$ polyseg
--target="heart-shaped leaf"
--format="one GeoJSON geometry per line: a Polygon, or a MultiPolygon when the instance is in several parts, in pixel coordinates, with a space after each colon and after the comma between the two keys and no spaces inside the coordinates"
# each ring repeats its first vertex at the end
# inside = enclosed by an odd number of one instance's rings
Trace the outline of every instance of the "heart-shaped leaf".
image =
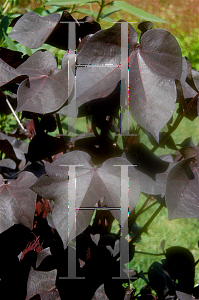
{"type": "MultiPolygon", "coordinates": [[[[166,196],[165,198],[168,211],[168,215],[170,220],[177,218],[190,218],[199,217],[199,211],[198,207],[199,199],[199,180],[198,165],[195,161],[195,158],[191,157],[192,158],[186,158],[175,165],[170,171],[167,179],[166,196]]],[[[198,154],[197,159],[199,162],[199,149],[195,148],[198,154]]]]}
{"type": "Polygon", "coordinates": [[[27,47],[35,49],[40,47],[45,41],[52,32],[54,28],[58,23],[61,17],[60,14],[56,13],[51,14],[44,17],[41,17],[38,15],[33,11],[29,11],[20,18],[15,25],[11,31],[9,35],[9,37],[14,39],[23,45],[27,47]]]}
{"type": "Polygon", "coordinates": [[[0,174],[1,179],[0,200],[0,213],[1,217],[0,228],[0,232],[4,231],[10,227],[15,224],[21,224],[31,229],[32,231],[35,210],[36,200],[36,194],[28,188],[38,179],[32,173],[26,172],[21,172],[16,180],[11,180],[6,183],[7,184],[3,183],[3,179],[0,174]]]}
{"type": "MultiPolygon", "coordinates": [[[[80,151],[74,151],[69,153],[64,154],[49,165],[46,166],[47,175],[43,175],[39,179],[31,188],[34,192],[47,199],[52,199],[55,203],[52,214],[52,220],[63,241],[65,248],[70,240],[74,238],[73,234],[68,237],[68,222],[72,223],[75,227],[75,221],[68,216],[69,207],[68,206],[68,165],[77,165],[76,169],[76,201],[75,206],[76,210],[76,235],[80,234],[89,224],[97,201],[103,198],[108,207],[120,207],[120,194],[121,168],[113,165],[127,165],[131,164],[127,160],[120,158],[112,158],[107,160],[95,169],[90,157],[87,153],[80,151]],[[85,166],[77,166],[79,164],[85,166]]],[[[129,169],[129,193],[130,211],[134,208],[139,198],[140,190],[140,185],[133,167],[132,165],[129,169]]],[[[112,214],[119,222],[120,218],[120,212],[113,209],[112,214]]],[[[69,185],[70,181],[74,182],[75,178],[69,178],[69,185]]]]}
{"type": "MultiPolygon", "coordinates": [[[[60,70],[57,69],[57,63],[55,57],[48,51],[43,51],[39,50],[32,54],[27,61],[20,65],[16,70],[22,74],[25,74],[29,76],[29,79],[25,80],[20,84],[17,95],[18,97],[18,102],[17,111],[23,110],[37,113],[49,113],[54,111],[61,107],[68,98],[68,83],[69,85],[69,94],[70,94],[73,84],[68,82],[68,66],[66,66],[60,70]]],[[[69,77],[71,74],[71,67],[69,70],[69,77]]]]}
{"type": "MultiPolygon", "coordinates": [[[[162,29],[151,29],[144,33],[141,40],[141,45],[137,44],[137,33],[133,27],[129,25],[129,105],[131,114],[137,123],[147,129],[154,136],[157,141],[159,140],[159,132],[164,125],[169,121],[175,109],[176,93],[175,78],[180,80],[182,72],[182,57],[180,48],[178,43],[174,36],[166,30],[162,29]]],[[[89,38],[79,53],[77,59],[77,101],[78,107],[92,99],[105,97],[113,91],[120,79],[121,75],[120,66],[127,62],[121,60],[121,24],[117,23],[108,29],[99,31],[89,38]]],[[[128,48],[128,45],[122,45],[122,49],[128,48]]]]}
{"type": "Polygon", "coordinates": [[[91,18],[92,17],[86,16],[78,21],[72,17],[68,11],[63,11],[62,15],[55,13],[42,17],[38,15],[33,11],[30,11],[19,17],[13,20],[10,26],[15,26],[12,30],[9,35],[9,37],[14,39],[25,46],[35,49],[40,47],[44,43],[67,51],[69,47],[68,43],[69,37],[68,30],[69,26],[68,23],[71,22],[75,23],[75,30],[76,34],[75,41],[77,46],[80,39],[101,29],[100,25],[91,18]]]}

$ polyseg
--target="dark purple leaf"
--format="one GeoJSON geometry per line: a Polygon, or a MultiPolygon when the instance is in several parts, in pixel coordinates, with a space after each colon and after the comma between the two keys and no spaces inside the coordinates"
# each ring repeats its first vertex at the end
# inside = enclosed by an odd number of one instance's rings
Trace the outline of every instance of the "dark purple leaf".
{"type": "MultiPolygon", "coordinates": [[[[180,48],[178,43],[172,34],[163,29],[153,29],[146,32],[142,35],[141,45],[137,44],[137,35],[135,29],[129,24],[129,80],[130,112],[137,123],[151,132],[158,142],[160,129],[169,121],[175,109],[176,93],[175,78],[180,80],[182,71],[182,57],[180,48]]],[[[92,99],[105,97],[114,90],[121,77],[120,65],[121,61],[121,24],[117,23],[110,28],[96,33],[91,37],[87,41],[79,53],[77,59],[77,99],[78,107],[92,99]]]]}
{"type": "Polygon", "coordinates": [[[182,60],[181,51],[178,42],[171,33],[163,29],[152,29],[143,34],[140,47],[132,44],[130,48],[131,53],[129,59],[129,67],[130,71],[129,75],[130,85],[130,110],[135,121],[153,134],[157,141],[159,140],[159,132],[164,125],[168,122],[172,115],[175,108],[176,94],[175,79],[180,79],[182,70],[182,60]]]}
{"type": "Polygon", "coordinates": [[[76,22],[76,45],[78,45],[80,39],[101,29],[100,25],[91,18],[92,17],[86,16],[78,21],[72,17],[68,11],[63,11],[62,15],[55,13],[42,17],[38,16],[34,11],[30,11],[25,14],[19,18],[14,22],[12,22],[10,26],[15,26],[10,33],[9,36],[17,41],[23,45],[32,48],[39,48],[44,43],[46,43],[53,46],[64,50],[68,50],[68,22],[76,22]]]}
{"type": "Polygon", "coordinates": [[[77,20],[72,17],[69,12],[65,11],[63,11],[61,18],[59,22],[56,26],[53,31],[50,35],[45,42],[46,43],[53,46],[64,50],[68,50],[69,46],[68,45],[68,29],[69,25],[68,22],[76,22],[76,27],[75,25],[76,33],[76,46],[78,45],[80,40],[89,34],[93,34],[101,29],[100,25],[96,22],[90,17],[89,16],[85,16],[84,18],[77,20]]]}
{"type": "MultiPolygon", "coordinates": [[[[184,159],[175,165],[170,171],[167,179],[166,196],[166,203],[168,211],[169,220],[177,218],[190,218],[199,217],[199,179],[198,164],[196,161],[194,154],[192,157],[184,159]]],[[[195,148],[198,154],[197,157],[197,161],[199,161],[199,152],[198,148],[195,148]]]]}
{"type": "Polygon", "coordinates": [[[23,171],[31,172],[32,173],[38,178],[45,174],[46,173],[45,168],[44,162],[42,161],[38,161],[36,162],[31,164],[27,164],[27,165],[24,169],[23,171]]]}
{"type": "Polygon", "coordinates": [[[98,300],[102,299],[105,300],[109,300],[109,299],[106,295],[104,288],[104,284],[103,284],[99,286],[94,295],[92,299],[93,300],[98,300]]]}
{"type": "MultiPolygon", "coordinates": [[[[171,135],[166,139],[165,143],[160,146],[161,148],[165,148],[166,145],[169,149],[174,150],[178,150],[173,139],[171,135]]],[[[157,146],[158,144],[157,142],[151,134],[146,130],[147,135],[149,139],[149,140],[153,146],[157,146]]],[[[159,136],[161,140],[164,136],[165,136],[166,132],[160,132],[159,136]]]]}
{"type": "MultiPolygon", "coordinates": [[[[44,51],[44,52],[40,50],[31,55],[28,60],[19,66],[16,70],[21,74],[25,74],[29,76],[29,79],[25,80],[20,84],[17,95],[18,97],[18,102],[17,111],[24,110],[43,114],[52,112],[60,108],[68,98],[68,67],[67,65],[59,71],[57,68],[57,63],[55,57],[48,51],[44,51]]],[[[72,88],[71,80],[70,81],[69,89],[69,95],[72,88]]],[[[69,69],[69,75],[71,79],[71,70],[71,69],[69,69]]]]}
{"type": "Polygon", "coordinates": [[[17,157],[17,153],[19,157],[21,153],[18,150],[16,154],[12,146],[9,142],[9,141],[5,139],[6,140],[0,140],[0,151],[1,151],[6,154],[7,157],[12,159],[17,165],[17,166],[19,165],[21,160],[17,157]]]}
{"type": "Polygon", "coordinates": [[[176,281],[177,284],[176,289],[185,293],[190,294],[192,293],[194,286],[195,269],[194,260],[193,254],[187,249],[182,247],[176,246],[172,247],[171,247],[166,250],[166,262],[168,270],[168,272],[171,278],[176,281]]]}
{"type": "Polygon", "coordinates": [[[7,48],[0,47],[0,58],[9,65],[14,68],[16,68],[28,58],[28,55],[23,55],[23,53],[21,52],[11,50],[7,48]]]}
{"type": "Polygon", "coordinates": [[[51,34],[55,27],[58,23],[61,17],[60,14],[56,13],[51,14],[44,17],[41,17],[38,15],[33,11],[29,11],[20,18],[17,22],[14,27],[11,31],[9,35],[9,37],[14,39],[23,45],[35,49],[40,47],[46,40],[50,34],[51,34]]]}
{"type": "Polygon", "coordinates": [[[187,64],[187,72],[186,83],[193,89],[198,93],[199,91],[199,73],[198,71],[191,68],[191,64],[188,58],[186,57],[185,57],[187,64]]]}
{"type": "Polygon", "coordinates": [[[178,299],[183,300],[193,300],[196,298],[193,298],[193,296],[182,292],[180,291],[176,291],[176,293],[178,297],[178,299]]]}
{"type": "Polygon", "coordinates": [[[27,76],[23,74],[22,74],[16,69],[15,69],[5,62],[0,58],[0,86],[2,87],[9,83],[14,82],[20,82],[27,78],[27,76]]]}
{"type": "Polygon", "coordinates": [[[140,36],[140,40],[141,42],[141,38],[144,33],[148,30],[152,29],[153,25],[153,23],[149,21],[143,21],[145,22],[141,22],[138,24],[138,28],[141,32],[140,36]]]}
{"type": "Polygon", "coordinates": [[[153,262],[148,271],[148,275],[149,281],[150,286],[156,291],[159,297],[163,299],[163,298],[166,294],[175,295],[175,287],[167,272],[165,272],[165,271],[162,264],[158,262],[153,262]]]}
{"type": "Polygon", "coordinates": [[[66,147],[66,146],[63,140],[59,138],[51,136],[45,133],[34,136],[29,145],[28,153],[27,158],[32,162],[42,160],[46,158],[47,159],[52,156],[65,151],[66,147]]]}
{"type": "Polygon", "coordinates": [[[192,85],[191,87],[186,81],[183,86],[182,84],[183,88],[184,96],[186,98],[192,98],[196,96],[198,92],[197,91],[197,90],[192,88],[195,86],[199,91],[199,72],[196,70],[192,69],[191,71],[192,75],[192,79],[194,84],[194,86],[192,85]]]}
{"type": "Polygon", "coordinates": [[[122,150],[117,145],[113,145],[113,141],[112,139],[108,139],[106,145],[106,147],[100,147],[99,144],[99,140],[95,137],[85,137],[80,135],[76,138],[72,138],[71,141],[74,145],[74,150],[78,150],[87,152],[91,157],[92,161],[95,165],[102,163],[107,159],[113,157],[120,157],[122,154],[122,150]]]}
{"type": "Polygon", "coordinates": [[[0,139],[3,140],[4,140],[4,139],[9,141],[9,142],[13,147],[14,148],[20,149],[22,152],[27,153],[29,144],[20,140],[19,140],[14,137],[9,136],[1,132],[0,133],[0,139]]]}
{"type": "Polygon", "coordinates": [[[2,159],[4,160],[0,160],[0,170],[2,166],[3,167],[9,168],[14,170],[16,168],[16,164],[13,160],[9,159],[2,159]]]}
{"type": "MultiPolygon", "coordinates": [[[[140,162],[138,162],[138,167],[135,166],[137,176],[139,179],[141,192],[152,195],[161,195],[160,199],[164,200],[163,198],[165,194],[166,189],[167,177],[170,170],[175,164],[172,162],[169,164],[165,165],[166,169],[161,171],[161,170],[152,176],[146,172],[147,170],[142,165],[140,170],[140,162]]],[[[133,157],[130,158],[125,152],[121,157],[127,159],[127,157],[131,159],[128,160],[132,162],[130,163],[134,163],[133,161],[133,157]]],[[[154,159],[153,161],[151,156],[150,161],[151,159],[155,167],[155,161],[154,159]]],[[[161,159],[159,162],[159,167],[161,163],[161,159]]]]}
{"type": "Polygon", "coordinates": [[[59,297],[59,293],[56,287],[55,287],[50,290],[49,291],[40,293],[41,299],[44,300],[61,300],[60,295],[59,297]]]}
{"type": "MultiPolygon", "coordinates": [[[[52,219],[55,226],[61,237],[65,247],[70,240],[74,238],[73,236],[68,237],[68,173],[69,167],[62,165],[75,165],[82,164],[85,166],[76,166],[76,209],[84,207],[85,208],[94,208],[97,201],[103,198],[108,207],[120,207],[120,191],[121,167],[112,166],[120,164],[123,165],[130,164],[127,160],[120,158],[112,158],[107,160],[95,169],[90,157],[87,153],[79,151],[74,151],[63,155],[57,159],[51,164],[46,166],[47,175],[41,176],[37,182],[31,187],[34,192],[45,198],[54,200],[55,204],[52,214],[52,219]]],[[[134,208],[139,198],[140,190],[139,186],[140,186],[133,167],[129,167],[129,193],[130,211],[134,208]]],[[[80,233],[89,225],[93,210],[77,210],[76,225],[76,235],[80,233]]],[[[120,221],[120,212],[114,209],[111,214],[120,221]]],[[[70,219],[70,223],[75,221],[70,219]]]]}
{"type": "Polygon", "coordinates": [[[0,228],[0,232],[4,231],[10,227],[15,224],[21,224],[31,229],[32,231],[35,210],[36,200],[36,194],[28,188],[38,179],[32,173],[26,172],[21,172],[16,180],[10,180],[5,184],[1,175],[0,176],[2,178],[0,194],[0,211],[1,219],[0,228]]]}
{"type": "Polygon", "coordinates": [[[26,161],[25,156],[24,154],[27,153],[28,148],[28,144],[22,141],[17,140],[15,137],[10,137],[0,132],[0,150],[6,154],[8,158],[10,158],[14,160],[15,163],[16,161],[17,167],[19,164],[22,159],[24,166],[26,161]]]}
{"type": "MultiPolygon", "coordinates": [[[[27,285],[27,293],[26,300],[30,300],[29,299],[37,294],[42,294],[46,292],[47,292],[53,288],[54,288],[57,274],[57,270],[53,270],[48,272],[37,271],[32,268],[31,267],[27,285]]],[[[58,293],[55,294],[58,295],[58,293]]]]}
{"type": "MultiPolygon", "coordinates": [[[[193,102],[193,98],[186,98],[185,101],[185,108],[187,111],[185,115],[185,117],[192,121],[196,118],[198,117],[198,103],[199,95],[193,102]]],[[[195,94],[194,98],[196,96],[195,94]]]]}
{"type": "Polygon", "coordinates": [[[169,163],[161,159],[152,152],[145,144],[141,143],[140,143],[135,147],[129,147],[128,151],[125,152],[126,156],[126,158],[133,164],[137,166],[135,167],[137,170],[142,172],[149,176],[154,180],[155,180],[155,178],[156,174],[165,172],[167,169],[169,165],[169,163]]]}

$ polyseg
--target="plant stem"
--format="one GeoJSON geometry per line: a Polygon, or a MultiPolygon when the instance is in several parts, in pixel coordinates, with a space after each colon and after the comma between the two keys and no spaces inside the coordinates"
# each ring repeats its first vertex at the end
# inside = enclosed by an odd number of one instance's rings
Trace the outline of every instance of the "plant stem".
{"type": "MultiPolygon", "coordinates": [[[[59,114],[56,114],[56,119],[58,127],[60,138],[63,142],[64,145],[65,143],[63,136],[63,132],[61,123],[59,114]]],[[[66,152],[65,148],[64,146],[63,153],[64,155],[66,152]]]]}
{"type": "Polygon", "coordinates": [[[155,145],[151,150],[153,152],[154,152],[165,143],[166,140],[168,139],[172,132],[174,132],[182,120],[183,118],[183,114],[182,116],[178,115],[173,125],[168,131],[160,140],[159,144],[155,145]]]}
{"type": "Polygon", "coordinates": [[[141,207],[137,212],[136,214],[134,209],[133,211],[132,211],[129,216],[129,230],[131,230],[131,227],[132,229],[134,223],[135,223],[136,218],[141,214],[144,208],[147,204],[149,201],[150,197],[149,195],[141,207]]]}
{"type": "Polygon", "coordinates": [[[147,205],[150,201],[151,196],[148,196],[147,198],[141,207],[137,212],[135,215],[135,219],[142,213],[145,207],[146,205],[147,207],[147,205]]]}
{"type": "Polygon", "coordinates": [[[102,0],[101,3],[98,15],[96,21],[96,22],[100,22],[99,21],[101,17],[102,11],[105,5],[105,0],[102,0]]]}
{"type": "Polygon", "coordinates": [[[144,254],[156,256],[161,256],[166,254],[164,253],[152,253],[140,251],[136,251],[135,249],[135,253],[142,254],[144,254]]]}
{"type": "Polygon", "coordinates": [[[173,132],[174,132],[182,120],[184,116],[185,116],[189,109],[197,98],[198,96],[199,98],[199,93],[194,96],[194,97],[189,103],[186,109],[184,109],[183,113],[180,117],[180,115],[178,115],[173,125],[168,131],[162,138],[159,143],[160,144],[158,144],[151,149],[152,152],[155,152],[157,149],[158,148],[162,146],[171,134],[173,132]]]}
{"type": "Polygon", "coordinates": [[[56,114],[56,119],[59,131],[59,134],[62,135],[63,135],[63,132],[60,119],[59,114],[56,114]]]}
{"type": "Polygon", "coordinates": [[[182,115],[184,117],[187,112],[197,98],[198,96],[199,98],[199,93],[197,94],[196,95],[189,103],[187,107],[184,111],[182,115]]]}
{"type": "Polygon", "coordinates": [[[94,18],[93,11],[92,6],[92,5],[93,4],[89,3],[90,10],[92,15],[93,20],[94,18]]]}
{"type": "Polygon", "coordinates": [[[143,210],[141,213],[143,213],[158,203],[156,202],[152,203],[152,204],[148,206],[144,209],[143,210]]]}
{"type": "Polygon", "coordinates": [[[139,231],[131,241],[130,240],[129,246],[133,245],[135,242],[148,227],[151,223],[161,210],[164,206],[165,204],[165,200],[164,200],[153,214],[145,224],[139,231]]]}

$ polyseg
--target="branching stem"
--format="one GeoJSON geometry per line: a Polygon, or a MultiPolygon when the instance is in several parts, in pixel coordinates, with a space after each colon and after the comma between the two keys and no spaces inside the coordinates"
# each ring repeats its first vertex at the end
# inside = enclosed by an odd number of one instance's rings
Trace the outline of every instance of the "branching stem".
{"type": "Polygon", "coordinates": [[[164,200],[153,214],[145,224],[139,231],[131,241],[130,240],[129,246],[133,245],[138,238],[140,237],[143,232],[145,232],[148,227],[152,222],[155,218],[165,205],[165,200],[164,200]]]}

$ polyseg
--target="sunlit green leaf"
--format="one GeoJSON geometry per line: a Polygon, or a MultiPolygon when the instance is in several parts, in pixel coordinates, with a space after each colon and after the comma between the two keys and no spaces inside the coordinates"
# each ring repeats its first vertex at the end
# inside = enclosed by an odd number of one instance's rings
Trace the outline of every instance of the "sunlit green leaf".
{"type": "Polygon", "coordinates": [[[107,17],[112,14],[118,12],[122,10],[120,9],[118,9],[113,6],[109,6],[103,10],[103,13],[104,17],[107,17]]]}
{"type": "Polygon", "coordinates": [[[73,5],[86,3],[97,2],[99,1],[93,0],[73,0],[75,1],[71,0],[63,0],[55,1],[51,0],[53,1],[48,1],[47,0],[46,5],[51,5],[64,6],[73,5]]]}
{"type": "Polygon", "coordinates": [[[153,15],[146,12],[133,6],[121,1],[113,1],[113,4],[114,6],[124,10],[133,15],[138,17],[142,20],[146,20],[154,22],[162,22],[167,23],[166,21],[153,15]]]}
{"type": "Polygon", "coordinates": [[[9,20],[7,16],[5,16],[2,20],[0,24],[0,42],[3,42],[4,38],[3,29],[5,33],[6,31],[7,33],[7,29],[9,24],[9,20]]]}
{"type": "Polygon", "coordinates": [[[2,29],[3,33],[6,43],[9,48],[10,49],[14,51],[17,51],[18,50],[15,44],[11,38],[5,33],[4,28],[3,31],[2,29]]]}

